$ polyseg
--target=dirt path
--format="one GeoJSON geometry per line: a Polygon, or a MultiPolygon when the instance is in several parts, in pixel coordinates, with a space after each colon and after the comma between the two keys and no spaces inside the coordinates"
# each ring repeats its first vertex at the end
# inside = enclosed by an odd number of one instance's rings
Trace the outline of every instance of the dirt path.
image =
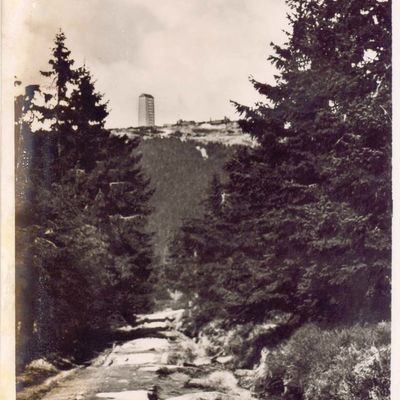
{"type": "Polygon", "coordinates": [[[154,332],[154,336],[132,340],[115,346],[110,350],[106,351],[96,358],[90,366],[78,369],[66,379],[62,380],[41,399],[43,400],[97,400],[101,399],[118,400],[205,400],[252,399],[250,393],[238,387],[234,377],[230,372],[223,371],[221,365],[212,365],[210,359],[204,355],[194,342],[176,329],[177,322],[182,314],[182,310],[175,311],[167,310],[163,312],[147,315],[141,317],[141,325],[135,328],[130,327],[122,328],[125,330],[144,329],[154,332]]]}

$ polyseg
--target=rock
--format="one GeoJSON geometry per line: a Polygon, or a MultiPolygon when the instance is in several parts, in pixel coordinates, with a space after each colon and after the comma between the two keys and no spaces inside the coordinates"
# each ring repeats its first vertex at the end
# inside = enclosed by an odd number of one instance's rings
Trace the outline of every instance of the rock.
{"type": "Polygon", "coordinates": [[[114,351],[118,353],[129,353],[153,351],[163,351],[168,350],[169,344],[167,339],[159,338],[141,338],[126,342],[122,345],[117,347],[114,351]]]}
{"type": "Polygon", "coordinates": [[[96,397],[105,399],[110,400],[149,400],[149,396],[153,392],[150,392],[146,390],[136,390],[134,391],[113,392],[109,392],[101,393],[96,394],[96,397]]]}
{"type": "Polygon", "coordinates": [[[243,377],[251,375],[253,376],[255,375],[255,371],[250,369],[237,369],[234,371],[234,375],[237,377],[243,377]]]}
{"type": "Polygon", "coordinates": [[[216,389],[224,391],[235,391],[237,388],[237,381],[235,377],[231,372],[227,371],[216,371],[204,378],[194,378],[189,380],[186,385],[188,387],[205,388],[212,389],[216,389]]]}
{"type": "Polygon", "coordinates": [[[208,357],[198,357],[194,359],[193,364],[195,366],[199,366],[210,365],[212,362],[210,358],[208,357]]]}
{"type": "Polygon", "coordinates": [[[150,366],[139,367],[138,371],[149,372],[158,372],[158,371],[161,367],[157,365],[148,365],[150,366]]]}
{"type": "Polygon", "coordinates": [[[166,373],[171,374],[175,372],[183,372],[189,368],[179,365],[167,365],[155,364],[157,365],[152,365],[140,367],[138,370],[140,371],[149,372],[154,372],[159,374],[163,374],[163,372],[168,372],[166,373]]]}
{"type": "Polygon", "coordinates": [[[229,395],[229,399],[251,400],[253,398],[250,391],[242,388],[238,386],[238,382],[236,378],[231,371],[214,371],[206,377],[202,378],[196,378],[192,379],[187,382],[186,387],[194,387],[204,389],[208,389],[215,390],[218,394],[224,393],[229,395]]]}
{"type": "Polygon", "coordinates": [[[170,352],[168,354],[167,360],[168,364],[178,365],[182,365],[185,363],[192,363],[196,356],[196,346],[194,342],[186,338],[180,342],[176,346],[172,347],[170,352]]]}
{"type": "Polygon", "coordinates": [[[118,353],[111,353],[105,361],[104,364],[106,366],[133,365],[158,364],[160,361],[161,355],[153,352],[147,352],[145,353],[134,353],[130,354],[118,353]]]}
{"type": "Polygon", "coordinates": [[[175,397],[168,398],[167,400],[232,400],[232,396],[230,396],[226,394],[218,392],[194,392],[196,393],[191,393],[175,397]]]}
{"type": "Polygon", "coordinates": [[[76,367],[76,364],[71,361],[70,359],[66,358],[58,358],[53,361],[54,365],[59,369],[63,370],[70,369],[76,367]]]}
{"type": "Polygon", "coordinates": [[[226,390],[235,391],[237,387],[237,380],[233,373],[229,371],[215,371],[210,374],[207,379],[209,381],[213,388],[216,388],[226,390]]]}
{"type": "Polygon", "coordinates": [[[129,332],[133,333],[134,332],[138,334],[140,333],[149,334],[153,334],[161,331],[165,331],[171,329],[172,326],[170,321],[149,321],[151,322],[146,322],[139,324],[141,325],[133,326],[130,325],[119,327],[116,330],[120,332],[129,332]]]}
{"type": "Polygon", "coordinates": [[[207,378],[193,378],[188,381],[185,386],[191,388],[212,388],[212,386],[208,380],[207,378]]]}
{"type": "Polygon", "coordinates": [[[169,354],[168,352],[164,352],[164,354],[163,352],[160,359],[160,363],[164,365],[164,364],[168,364],[169,358],[169,354]]]}
{"type": "Polygon", "coordinates": [[[187,374],[180,372],[174,372],[168,376],[169,379],[181,385],[186,385],[190,378],[187,374]]]}
{"type": "Polygon", "coordinates": [[[226,364],[232,361],[233,360],[233,356],[231,355],[227,355],[229,356],[221,356],[216,358],[216,362],[220,363],[221,364],[226,364]]]}
{"type": "Polygon", "coordinates": [[[184,309],[173,310],[171,309],[166,309],[166,310],[159,312],[154,313],[152,314],[138,315],[137,318],[137,322],[140,323],[152,322],[152,321],[156,322],[177,320],[181,318],[185,311],[184,309]]]}
{"type": "Polygon", "coordinates": [[[28,366],[29,369],[36,369],[51,372],[57,372],[58,370],[56,367],[46,360],[44,359],[35,359],[37,360],[33,360],[28,366]]]}
{"type": "Polygon", "coordinates": [[[246,369],[238,369],[234,371],[234,375],[237,377],[239,386],[244,387],[242,388],[248,389],[252,388],[254,384],[256,374],[254,370],[246,369]]]}

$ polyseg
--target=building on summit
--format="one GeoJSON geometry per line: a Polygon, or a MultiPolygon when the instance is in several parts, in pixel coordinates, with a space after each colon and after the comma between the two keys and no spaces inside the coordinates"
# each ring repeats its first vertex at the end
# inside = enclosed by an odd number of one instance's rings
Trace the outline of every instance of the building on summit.
{"type": "Polygon", "coordinates": [[[139,126],[155,126],[155,119],[154,98],[151,94],[141,94],[139,97],[138,123],[139,126]]]}

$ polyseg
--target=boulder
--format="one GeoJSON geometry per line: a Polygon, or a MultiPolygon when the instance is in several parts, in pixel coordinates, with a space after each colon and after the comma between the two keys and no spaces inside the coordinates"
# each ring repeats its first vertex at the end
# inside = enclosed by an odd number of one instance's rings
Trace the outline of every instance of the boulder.
{"type": "Polygon", "coordinates": [[[150,392],[146,390],[136,390],[132,391],[112,392],[97,393],[96,396],[97,398],[101,398],[109,400],[133,400],[131,399],[140,400],[149,400],[149,396],[150,392]]]}
{"type": "Polygon", "coordinates": [[[166,350],[170,347],[167,339],[159,338],[155,338],[149,337],[147,338],[141,338],[129,341],[115,348],[113,352],[120,353],[135,353],[153,351],[161,352],[166,350]]]}
{"type": "Polygon", "coordinates": [[[210,358],[208,357],[196,357],[193,362],[193,365],[199,367],[199,366],[210,365],[212,362],[210,358]]]}
{"type": "Polygon", "coordinates": [[[152,365],[140,367],[138,371],[150,372],[154,372],[161,375],[166,375],[171,374],[175,372],[184,372],[189,368],[179,365],[169,365],[155,364],[157,365],[152,365]]]}
{"type": "Polygon", "coordinates": [[[206,377],[202,378],[194,378],[189,380],[186,385],[188,387],[193,387],[211,389],[219,390],[224,391],[229,391],[234,392],[237,388],[237,380],[231,372],[227,371],[215,371],[206,377]]]}
{"type": "Polygon", "coordinates": [[[210,389],[208,388],[213,388],[207,378],[193,378],[188,381],[185,386],[191,388],[205,388],[210,389]]]}
{"type": "Polygon", "coordinates": [[[223,356],[217,357],[215,361],[220,364],[226,364],[232,361],[233,360],[233,356],[231,355],[226,355],[228,356],[223,356]]]}
{"type": "Polygon", "coordinates": [[[168,398],[167,400],[232,400],[232,396],[230,396],[226,394],[218,392],[194,392],[196,393],[191,393],[175,397],[168,398]]]}
{"type": "Polygon", "coordinates": [[[248,389],[254,388],[253,387],[256,375],[255,370],[245,369],[238,369],[234,371],[234,373],[235,377],[239,380],[238,381],[239,386],[248,389]]]}
{"type": "Polygon", "coordinates": [[[35,359],[37,360],[33,360],[28,366],[28,369],[33,369],[45,371],[50,372],[57,372],[58,370],[56,367],[46,360],[44,359],[35,359]]]}
{"type": "Polygon", "coordinates": [[[190,379],[190,378],[187,374],[180,372],[174,372],[168,376],[168,379],[180,384],[181,385],[186,385],[186,384],[190,379]]]}

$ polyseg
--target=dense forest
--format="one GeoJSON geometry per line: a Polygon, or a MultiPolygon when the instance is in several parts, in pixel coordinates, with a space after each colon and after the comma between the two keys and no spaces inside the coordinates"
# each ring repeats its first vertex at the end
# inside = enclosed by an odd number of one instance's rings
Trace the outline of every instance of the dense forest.
{"type": "MultiPolygon", "coordinates": [[[[176,203],[173,240],[162,233],[162,244],[170,243],[161,266],[154,253],[148,221],[152,211],[153,182],[146,178],[138,151],[139,139],[111,135],[105,127],[107,104],[95,88],[93,78],[86,67],[75,68],[62,31],[56,37],[49,70],[41,73],[50,82],[45,91],[32,86],[16,102],[17,121],[16,125],[17,341],[20,368],[35,357],[64,353],[77,359],[114,324],[134,322],[136,314],[150,310],[160,287],[179,291],[188,308],[184,331],[191,336],[224,330],[236,367],[249,369],[264,364],[254,383],[258,395],[290,399],[389,399],[391,266],[391,218],[392,214],[391,175],[391,1],[368,0],[288,0],[290,28],[284,45],[272,45],[274,54],[268,58],[277,71],[273,85],[249,79],[264,100],[251,107],[233,103],[240,117],[240,127],[258,141],[255,147],[238,146],[231,154],[220,176],[215,174],[208,188],[191,201],[202,205],[182,223],[176,220],[179,204],[173,196],[170,201],[176,203]]],[[[208,179],[200,179],[203,190],[208,179]]]]}
{"type": "Polygon", "coordinates": [[[148,310],[152,302],[150,278],[152,263],[151,237],[145,228],[150,210],[148,203],[153,192],[139,165],[140,157],[136,152],[138,141],[112,135],[103,127],[109,111],[101,95],[96,92],[91,74],[85,67],[76,68],[65,43],[65,35],[61,32],[56,35],[49,71],[41,72],[49,81],[48,91],[38,91],[36,87],[28,86],[26,94],[17,100],[16,153],[16,232],[17,332],[18,361],[20,366],[36,357],[59,353],[81,357],[111,324],[120,321],[132,321],[136,313],[148,310]]]}
{"type": "MultiPolygon", "coordinates": [[[[210,189],[208,211],[202,219],[193,220],[185,226],[176,241],[171,273],[181,273],[180,290],[187,288],[197,294],[200,308],[209,306],[234,321],[265,317],[276,312],[292,312],[302,321],[324,321],[328,322],[387,319],[390,313],[391,141],[391,88],[390,7],[387,2],[319,2],[289,1],[292,11],[291,18],[292,30],[284,47],[274,46],[275,54],[269,58],[279,72],[274,86],[251,80],[259,93],[265,96],[265,102],[253,108],[235,104],[242,117],[241,128],[255,136],[260,144],[256,149],[242,148],[226,165],[230,180],[222,186],[216,180],[210,189]]],[[[211,314],[205,309],[204,319],[211,314]]]]}
{"type": "MultiPolygon", "coordinates": [[[[297,381],[298,391],[309,395],[307,398],[372,398],[358,391],[363,384],[352,382],[346,392],[349,397],[339,394],[339,386],[329,382],[345,363],[353,366],[362,361],[361,353],[369,354],[371,342],[364,340],[366,336],[374,337],[383,325],[373,325],[390,319],[391,277],[391,2],[330,0],[326,2],[289,0],[291,32],[287,32],[287,42],[282,46],[272,44],[275,53],[269,58],[278,71],[274,84],[265,84],[250,78],[255,88],[266,99],[253,107],[233,103],[242,117],[241,128],[256,138],[259,144],[256,148],[241,148],[225,166],[230,178],[223,185],[216,178],[209,189],[208,208],[203,217],[188,221],[177,236],[171,249],[171,257],[166,268],[166,279],[193,302],[192,332],[197,332],[217,318],[225,330],[233,327],[248,336],[249,325],[266,321],[285,320],[284,329],[279,331],[279,338],[261,336],[251,344],[261,350],[291,336],[299,328],[287,347],[279,350],[276,359],[282,377],[291,361],[299,370],[303,369],[297,381]],[[342,336],[352,337],[360,354],[352,360],[342,336]],[[315,389],[315,377],[326,369],[332,376],[315,389]],[[317,346],[318,357],[313,359],[311,342],[317,346]],[[343,360],[321,361],[336,354],[343,360]],[[346,330],[336,335],[328,330],[339,328],[346,330]],[[300,355],[309,363],[305,371],[300,355]],[[331,345],[320,339],[326,334],[331,345]],[[285,357],[279,351],[284,351],[290,355],[285,357]]],[[[257,361],[260,353],[241,354],[241,358],[249,367],[257,361]]],[[[384,346],[386,368],[388,368],[388,354],[384,346]]],[[[372,375],[383,368],[381,363],[372,375]]],[[[377,398],[386,398],[383,392],[377,398]]]]}

